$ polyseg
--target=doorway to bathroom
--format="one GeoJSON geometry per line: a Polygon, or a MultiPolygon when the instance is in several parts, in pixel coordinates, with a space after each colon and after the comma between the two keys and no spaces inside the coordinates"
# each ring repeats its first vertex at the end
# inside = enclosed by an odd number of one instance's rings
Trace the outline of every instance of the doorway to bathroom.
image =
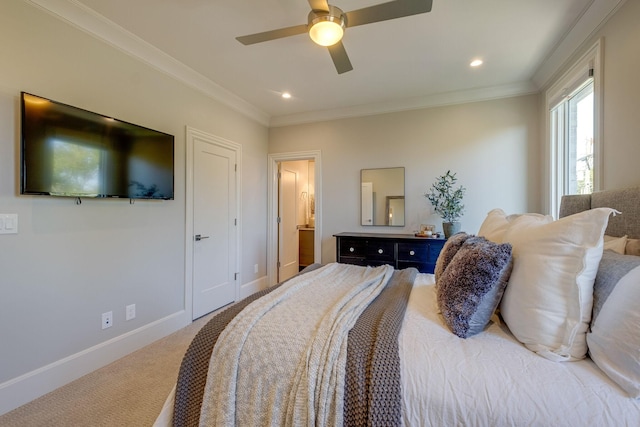
{"type": "Polygon", "coordinates": [[[267,271],[270,286],[292,276],[305,267],[315,262],[321,262],[321,185],[320,153],[316,151],[274,154],[269,155],[269,193],[267,271]]]}

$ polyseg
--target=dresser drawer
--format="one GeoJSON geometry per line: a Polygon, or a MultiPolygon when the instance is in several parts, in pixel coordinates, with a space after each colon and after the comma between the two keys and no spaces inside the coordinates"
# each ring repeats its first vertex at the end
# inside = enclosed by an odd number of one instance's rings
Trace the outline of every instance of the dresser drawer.
{"type": "Polygon", "coordinates": [[[434,264],[435,264],[440,253],[446,241],[447,240],[433,240],[429,242],[428,256],[427,261],[434,264]]]}
{"type": "Polygon", "coordinates": [[[337,261],[344,264],[349,264],[362,266],[366,266],[371,265],[366,259],[367,258],[359,257],[361,258],[355,257],[339,257],[341,258],[337,261]]]}
{"type": "Polygon", "coordinates": [[[429,245],[422,242],[410,243],[398,242],[398,261],[420,262],[424,262],[428,259],[429,253],[429,245]]]}
{"type": "Polygon", "coordinates": [[[375,261],[387,262],[393,264],[395,259],[395,243],[391,241],[380,240],[367,241],[366,254],[367,259],[375,261]]]}
{"type": "Polygon", "coordinates": [[[346,257],[365,258],[367,255],[367,240],[358,239],[342,238],[339,242],[339,257],[346,257]]]}
{"type": "Polygon", "coordinates": [[[430,263],[422,262],[402,261],[398,260],[397,265],[397,269],[415,268],[421,273],[434,273],[435,264],[430,263]]]}

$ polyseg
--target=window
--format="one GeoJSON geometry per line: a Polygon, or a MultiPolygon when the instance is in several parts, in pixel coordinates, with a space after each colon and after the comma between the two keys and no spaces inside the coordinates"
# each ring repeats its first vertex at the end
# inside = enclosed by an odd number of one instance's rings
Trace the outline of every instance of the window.
{"type": "Polygon", "coordinates": [[[557,142],[558,169],[562,194],[587,194],[593,192],[593,117],[594,113],[593,94],[593,82],[590,78],[584,85],[557,106],[551,110],[551,122],[555,124],[555,130],[557,142]]]}
{"type": "Polygon", "coordinates": [[[550,178],[549,198],[550,214],[557,215],[559,209],[561,197],[566,194],[587,194],[599,189],[601,184],[600,149],[600,114],[601,86],[599,78],[602,72],[599,68],[600,60],[600,44],[599,42],[588,52],[554,85],[546,93],[548,112],[549,162],[550,178]]]}

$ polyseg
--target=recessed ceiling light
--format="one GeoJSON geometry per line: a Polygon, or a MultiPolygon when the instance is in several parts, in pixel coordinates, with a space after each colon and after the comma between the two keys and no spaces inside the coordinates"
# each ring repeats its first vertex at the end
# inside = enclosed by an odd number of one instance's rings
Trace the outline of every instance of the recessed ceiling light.
{"type": "Polygon", "coordinates": [[[483,61],[479,59],[475,59],[477,60],[473,60],[470,64],[471,67],[477,67],[483,64],[483,61]]]}
{"type": "Polygon", "coordinates": [[[285,99],[289,99],[291,98],[291,94],[288,92],[283,92],[281,95],[281,97],[285,99]]]}

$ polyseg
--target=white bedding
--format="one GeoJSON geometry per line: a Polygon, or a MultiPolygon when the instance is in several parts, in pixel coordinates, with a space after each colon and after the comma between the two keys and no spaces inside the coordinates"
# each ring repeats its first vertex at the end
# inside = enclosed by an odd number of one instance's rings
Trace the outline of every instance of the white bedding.
{"type": "Polygon", "coordinates": [[[589,359],[576,362],[553,362],[535,354],[518,342],[504,326],[499,326],[497,316],[487,330],[465,340],[453,335],[441,321],[437,309],[433,275],[420,274],[411,295],[400,337],[400,352],[403,393],[403,413],[405,426],[640,426],[640,400],[631,399],[589,359]]]}
{"type": "MultiPolygon", "coordinates": [[[[443,323],[437,311],[433,274],[419,274],[411,294],[399,340],[403,394],[403,419],[405,426],[613,426],[640,426],[640,400],[631,399],[589,359],[576,362],[553,362],[534,353],[518,342],[495,315],[493,323],[482,333],[464,340],[451,333],[443,323]]],[[[154,426],[170,426],[173,409],[173,391],[154,426]]]]}

